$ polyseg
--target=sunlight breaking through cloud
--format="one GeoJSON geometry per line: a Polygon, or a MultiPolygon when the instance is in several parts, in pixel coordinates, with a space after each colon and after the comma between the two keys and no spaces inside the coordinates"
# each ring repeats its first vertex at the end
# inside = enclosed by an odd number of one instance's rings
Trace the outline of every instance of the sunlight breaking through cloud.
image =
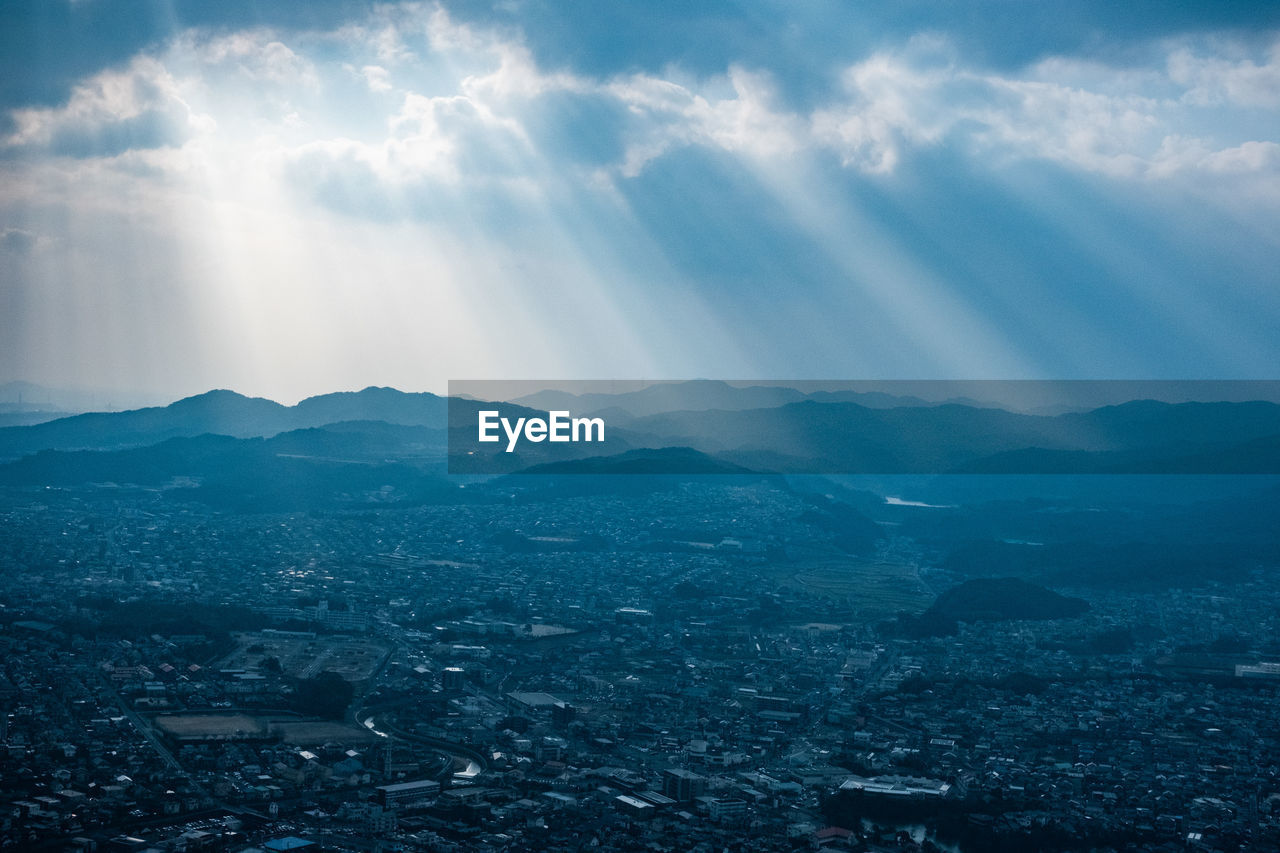
{"type": "MultiPolygon", "coordinates": [[[[157,360],[179,359],[183,340],[197,340],[258,392],[387,381],[420,388],[456,372],[520,370],[566,373],[586,363],[592,373],[746,375],[772,363],[937,374],[1022,375],[1056,370],[1046,353],[1065,349],[1047,317],[1021,316],[1005,268],[976,265],[965,278],[939,260],[954,237],[883,219],[885,194],[940,193],[919,176],[945,160],[989,194],[1016,187],[1015,171],[1042,168],[1161,203],[1166,215],[1272,220],[1280,206],[1280,140],[1275,139],[1280,38],[1258,47],[1224,38],[1178,37],[1152,43],[1147,64],[1113,68],[1094,59],[1055,55],[1016,69],[983,67],[943,35],[919,35],[837,63],[821,96],[797,102],[765,58],[746,56],[709,75],[680,67],[604,74],[543,62],[512,27],[489,29],[456,21],[440,6],[381,7],[331,30],[190,28],[127,61],[84,77],[60,104],[14,108],[0,146],[0,229],[14,236],[9,289],[21,288],[22,320],[8,320],[6,370],[29,371],[44,357],[35,336],[73,337],[82,352],[65,360],[107,382],[157,360]],[[797,246],[814,250],[787,285],[788,314],[796,324],[842,322],[867,334],[859,347],[829,335],[804,342],[773,334],[764,295],[783,286],[772,273],[797,246]],[[111,331],[85,332],[89,299],[50,297],[50,280],[83,295],[90,272],[112,286],[111,331]],[[129,313],[148,297],[139,281],[166,282],[172,310],[146,319],[157,327],[139,336],[129,313]],[[1015,317],[1044,331],[1013,336],[1002,321],[1015,317]],[[681,211],[752,211],[737,222],[681,211]],[[63,258],[29,250],[34,244],[75,247],[63,258]],[[906,361],[885,356],[895,339],[913,348],[906,361]],[[760,272],[719,263],[760,255],[760,272]],[[235,355],[219,354],[218,336],[236,339],[235,355]],[[987,313],[995,302],[1016,313],[1004,318],[987,313]]],[[[1104,265],[1114,286],[1154,300],[1137,279],[1152,248],[1138,243],[1123,264],[1104,265]]],[[[227,384],[210,365],[190,360],[163,382],[227,384]]],[[[1262,269],[1268,248],[1239,252],[1209,235],[1205,251],[1231,254],[1245,270],[1262,269]]],[[[1189,353],[1209,354],[1216,346],[1207,330],[1190,332],[1189,353]]]]}

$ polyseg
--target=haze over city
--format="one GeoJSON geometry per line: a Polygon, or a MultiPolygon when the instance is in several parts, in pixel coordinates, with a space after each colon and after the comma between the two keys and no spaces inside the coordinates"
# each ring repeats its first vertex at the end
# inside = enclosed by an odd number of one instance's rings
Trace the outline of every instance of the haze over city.
{"type": "Polygon", "coordinates": [[[494,853],[685,851],[689,853],[1239,853],[1280,848],[1280,3],[1083,0],[620,2],[615,0],[11,0],[0,5],[0,849],[41,853],[494,853]]]}

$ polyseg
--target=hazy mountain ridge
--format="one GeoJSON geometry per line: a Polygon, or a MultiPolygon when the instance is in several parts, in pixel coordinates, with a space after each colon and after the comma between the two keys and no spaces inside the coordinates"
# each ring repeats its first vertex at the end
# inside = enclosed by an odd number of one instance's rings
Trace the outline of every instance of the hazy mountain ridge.
{"type": "MultiPolygon", "coordinates": [[[[1262,400],[1280,404],[1280,382],[1259,380],[888,380],[845,383],[795,380],[793,384],[755,384],[701,379],[680,381],[661,381],[637,390],[572,392],[561,389],[542,390],[510,399],[513,403],[543,409],[567,409],[579,414],[599,414],[610,409],[631,419],[678,411],[742,410],[777,407],[802,401],[855,403],[871,410],[952,405],[1001,410],[1023,414],[1052,416],[1120,406],[1131,401],[1148,400],[1174,404],[1200,400],[1243,401],[1262,400]]],[[[513,392],[497,382],[488,394],[482,381],[468,390],[474,398],[497,397],[513,392]]],[[[600,387],[606,383],[595,382],[586,387],[600,387]]]]}
{"type": "Polygon", "coordinates": [[[777,407],[807,400],[818,402],[853,402],[868,408],[889,408],[901,406],[929,406],[938,404],[910,395],[896,395],[877,391],[861,392],[847,390],[806,392],[786,386],[764,385],[735,385],[719,380],[690,380],[682,382],[658,383],[640,390],[616,393],[592,393],[576,394],[559,390],[547,390],[517,398],[511,402],[542,409],[566,409],[583,414],[604,414],[610,412],[632,418],[640,418],[677,411],[738,411],[777,407]]]}
{"type": "Polygon", "coordinates": [[[772,453],[782,470],[849,472],[991,473],[1056,472],[1110,473],[1119,471],[1197,473],[1219,470],[1235,473],[1280,471],[1280,407],[1272,403],[1168,403],[1140,401],[1078,413],[1049,416],[951,404],[874,410],[853,403],[805,401],[773,408],[739,411],[671,412],[633,420],[626,426],[635,433],[669,437],[737,464],[765,468],[772,453]]]}
{"type": "MultiPolygon", "coordinates": [[[[456,492],[458,487],[444,479],[439,461],[434,467],[412,464],[412,460],[387,458],[379,434],[385,435],[388,425],[375,423],[373,434],[350,431],[351,424],[341,424],[337,430],[309,428],[264,439],[209,435],[171,438],[151,446],[114,450],[45,450],[0,467],[0,485],[19,487],[76,487],[94,483],[167,490],[175,496],[231,509],[253,511],[287,511],[378,502],[420,502],[456,492]]],[[[440,440],[438,431],[409,427],[390,427],[394,431],[409,431],[425,441],[440,440]]],[[[400,435],[395,446],[402,449],[405,443],[400,435]]]]}
{"type": "MultiPolygon", "coordinates": [[[[686,447],[712,458],[725,471],[865,473],[1247,473],[1280,472],[1280,405],[1269,402],[1169,403],[1147,400],[1058,415],[1036,415],[952,402],[876,409],[851,401],[806,399],[758,408],[678,410],[608,422],[603,443],[521,441],[510,454],[505,440],[477,444],[477,412],[492,408],[513,421],[546,416],[546,411],[512,403],[495,403],[370,387],[361,391],[319,395],[290,406],[221,389],[181,400],[170,405],[116,413],[84,414],[30,426],[0,428],[0,457],[11,459],[43,450],[114,450],[151,445],[173,438],[213,434],[244,438],[268,438],[292,431],[345,425],[315,438],[330,446],[327,455],[368,457],[375,447],[387,458],[440,456],[448,452],[471,473],[503,473],[588,457],[603,457],[591,465],[577,464],[572,470],[618,472],[639,462],[602,459],[637,450],[686,447]],[[375,428],[373,424],[439,431],[430,435],[375,428]],[[362,439],[336,437],[342,432],[362,434],[362,439]]],[[[774,402],[801,393],[785,388],[738,389],[724,383],[700,382],[656,386],[673,405],[704,388],[715,395],[765,395],[774,402]]],[[[570,403],[549,397],[543,401],[553,407],[570,403]]]]}
{"type": "Polygon", "coordinates": [[[32,426],[0,428],[0,457],[12,457],[48,449],[115,449],[150,445],[170,438],[217,434],[240,438],[269,437],[286,431],[352,421],[381,421],[391,424],[442,428],[445,422],[446,400],[431,393],[407,393],[388,388],[371,387],[358,392],[342,392],[307,398],[290,407],[262,398],[252,398],[227,390],[216,390],[180,400],[169,405],[119,412],[80,414],[32,426]]]}

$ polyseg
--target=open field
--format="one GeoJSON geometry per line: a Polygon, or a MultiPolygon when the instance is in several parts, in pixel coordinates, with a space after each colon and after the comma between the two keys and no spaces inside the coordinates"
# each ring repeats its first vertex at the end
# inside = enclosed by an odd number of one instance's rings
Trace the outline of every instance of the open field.
{"type": "Polygon", "coordinates": [[[366,742],[377,739],[377,735],[364,728],[351,724],[332,721],[311,721],[288,719],[271,719],[266,721],[270,734],[279,735],[284,743],[300,746],[308,746],[321,745],[330,741],[344,743],[366,742]]]}
{"type": "Polygon", "coordinates": [[[219,667],[227,669],[262,670],[264,660],[274,657],[279,661],[283,675],[296,678],[310,678],[326,670],[335,672],[352,683],[373,677],[389,649],[386,644],[370,639],[321,635],[314,638],[298,637],[246,632],[233,635],[238,647],[220,662],[219,667]]]}
{"type": "Polygon", "coordinates": [[[301,746],[319,745],[332,741],[347,743],[365,742],[376,739],[376,735],[361,727],[348,723],[302,719],[295,717],[261,716],[242,713],[222,714],[193,713],[159,715],[154,720],[154,726],[176,739],[279,737],[285,743],[301,746]]]}
{"type": "Polygon", "coordinates": [[[927,608],[934,597],[919,578],[917,569],[911,564],[863,561],[852,559],[832,558],[774,567],[775,575],[784,585],[801,593],[847,603],[854,619],[874,621],[892,617],[899,611],[918,613],[927,608]]]}
{"type": "Polygon", "coordinates": [[[158,716],[154,720],[154,725],[166,733],[179,738],[250,736],[255,737],[267,735],[267,727],[264,721],[259,718],[245,714],[167,714],[158,716]]]}

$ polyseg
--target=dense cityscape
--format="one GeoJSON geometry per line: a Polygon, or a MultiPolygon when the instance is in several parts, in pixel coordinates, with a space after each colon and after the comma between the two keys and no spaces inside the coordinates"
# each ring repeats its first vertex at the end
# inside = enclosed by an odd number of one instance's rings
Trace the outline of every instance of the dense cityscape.
{"type": "Polygon", "coordinates": [[[773,0],[3,0],[0,4],[0,853],[545,853],[1261,853],[1280,851],[1280,64],[1280,1],[780,2],[773,0]]]}
{"type": "Polygon", "coordinates": [[[948,509],[895,500],[874,513],[878,530],[861,550],[840,538],[838,503],[767,478],[742,481],[677,477],[648,488],[541,496],[513,480],[491,483],[483,500],[443,505],[380,504],[369,495],[353,509],[272,514],[221,512],[158,489],[102,484],[72,488],[7,490],[3,497],[0,717],[4,847],[37,850],[719,850],[1265,849],[1280,845],[1280,724],[1274,713],[1280,679],[1280,614],[1272,566],[1257,564],[1227,582],[1207,576],[1155,588],[1055,583],[1060,611],[1022,618],[1002,605],[939,630],[921,629],[934,601],[967,581],[924,532],[948,509]]]}

